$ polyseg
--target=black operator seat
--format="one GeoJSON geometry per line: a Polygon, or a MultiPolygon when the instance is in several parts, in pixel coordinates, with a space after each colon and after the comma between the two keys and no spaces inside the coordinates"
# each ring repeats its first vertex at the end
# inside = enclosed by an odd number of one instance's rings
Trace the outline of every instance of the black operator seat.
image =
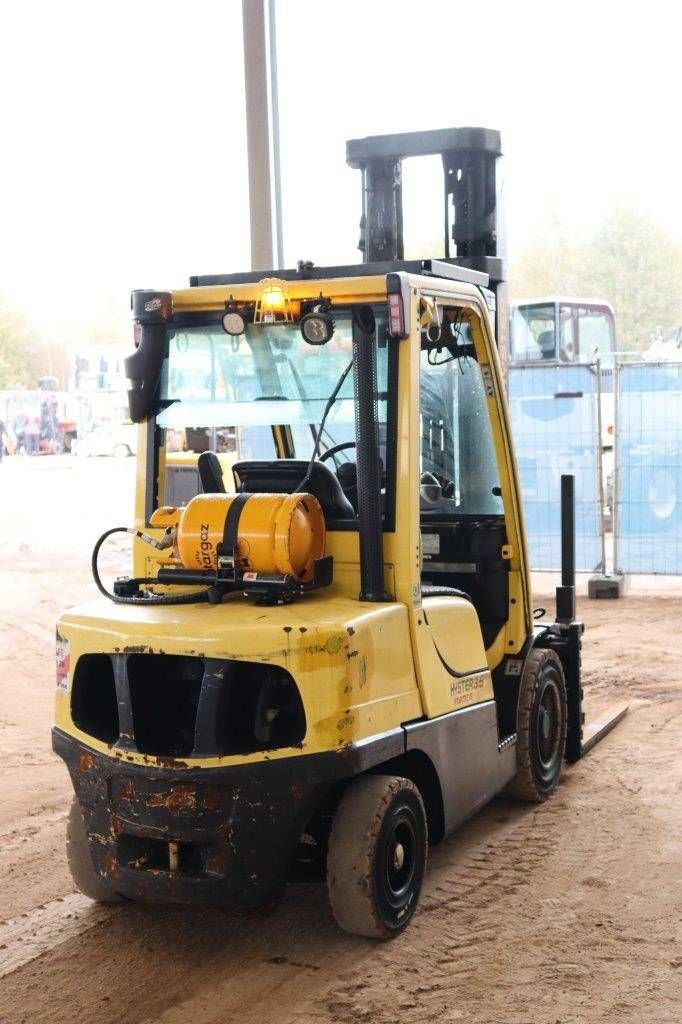
{"type": "MultiPolygon", "coordinates": [[[[243,461],[234,464],[232,468],[237,493],[295,493],[308,473],[309,462],[305,460],[287,459],[273,460],[243,461]]],[[[356,514],[333,471],[324,463],[315,461],[313,465],[309,478],[302,489],[318,499],[326,519],[347,520],[356,518],[356,514]]]]}
{"type": "Polygon", "coordinates": [[[197,463],[202,490],[205,493],[225,493],[226,489],[224,483],[222,468],[220,461],[216,453],[211,451],[205,451],[200,454],[198,458],[197,463]]]}
{"type": "Polygon", "coordinates": [[[337,473],[337,477],[344,493],[352,505],[354,509],[358,509],[357,465],[353,462],[343,462],[338,466],[337,473]]]}

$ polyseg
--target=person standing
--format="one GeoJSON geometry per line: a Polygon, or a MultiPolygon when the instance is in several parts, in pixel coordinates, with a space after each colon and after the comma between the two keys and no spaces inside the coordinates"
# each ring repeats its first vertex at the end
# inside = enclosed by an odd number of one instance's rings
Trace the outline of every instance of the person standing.
{"type": "Polygon", "coordinates": [[[26,450],[28,455],[34,455],[38,453],[39,449],[40,427],[40,417],[31,412],[27,417],[27,420],[24,433],[26,450]]]}
{"type": "Polygon", "coordinates": [[[25,450],[25,431],[27,420],[27,416],[24,411],[20,411],[15,418],[13,428],[15,439],[15,454],[20,454],[23,445],[25,450]]]}

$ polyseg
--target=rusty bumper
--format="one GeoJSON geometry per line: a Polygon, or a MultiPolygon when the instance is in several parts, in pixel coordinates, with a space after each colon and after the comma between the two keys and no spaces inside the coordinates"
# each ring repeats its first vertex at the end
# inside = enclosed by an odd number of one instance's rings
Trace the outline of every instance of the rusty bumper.
{"type": "Polygon", "coordinates": [[[66,762],[83,814],[94,866],[117,892],[132,899],[173,903],[257,907],[278,898],[287,880],[304,827],[336,781],[351,777],[404,750],[404,736],[402,728],[355,748],[223,768],[198,769],[145,766],[102,755],[55,727],[52,748],[66,762]]]}

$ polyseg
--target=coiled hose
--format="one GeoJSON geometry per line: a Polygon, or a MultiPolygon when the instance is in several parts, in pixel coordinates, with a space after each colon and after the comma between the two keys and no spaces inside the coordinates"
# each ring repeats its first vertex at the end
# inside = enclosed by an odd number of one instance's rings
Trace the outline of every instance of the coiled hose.
{"type": "MultiPolygon", "coordinates": [[[[209,590],[207,589],[196,594],[185,594],[173,596],[148,593],[143,596],[120,596],[108,591],[101,580],[98,569],[98,559],[100,550],[104,542],[111,536],[117,533],[126,533],[152,543],[152,538],[133,528],[125,527],[115,527],[108,530],[99,537],[93,549],[91,561],[91,568],[94,581],[101,594],[113,602],[121,604],[148,605],[179,605],[201,603],[208,601],[209,590]]],[[[156,577],[135,579],[138,584],[158,584],[156,577]]]]}

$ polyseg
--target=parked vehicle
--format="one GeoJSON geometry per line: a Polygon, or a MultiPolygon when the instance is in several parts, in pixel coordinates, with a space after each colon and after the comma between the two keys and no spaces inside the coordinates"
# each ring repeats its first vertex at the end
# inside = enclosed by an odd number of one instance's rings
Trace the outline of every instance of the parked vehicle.
{"type": "Polygon", "coordinates": [[[80,457],[101,456],[128,457],[135,454],[137,450],[137,429],[133,423],[102,423],[93,427],[75,442],[75,453],[80,457]]]}
{"type": "MultiPolygon", "coordinates": [[[[0,417],[5,423],[7,432],[5,446],[7,453],[26,454],[59,454],[70,451],[76,436],[80,401],[78,397],[63,391],[40,389],[9,389],[0,392],[0,417]]],[[[43,382],[54,383],[54,378],[41,378],[43,382]]]]}

